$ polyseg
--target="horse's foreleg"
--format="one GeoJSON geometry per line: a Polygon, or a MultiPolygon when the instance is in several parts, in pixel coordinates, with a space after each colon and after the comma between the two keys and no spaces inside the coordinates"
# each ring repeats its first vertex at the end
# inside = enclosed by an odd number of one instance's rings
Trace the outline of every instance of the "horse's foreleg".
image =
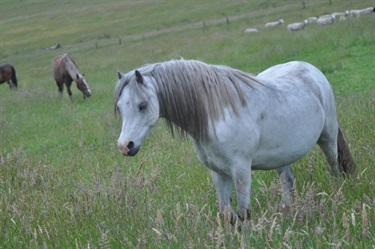
{"type": "Polygon", "coordinates": [[[250,200],[251,178],[251,167],[248,167],[248,169],[236,169],[234,173],[233,178],[236,190],[237,200],[238,204],[237,209],[237,214],[239,218],[241,221],[248,220],[250,217],[250,200]]]}
{"type": "Polygon", "coordinates": [[[290,165],[288,165],[283,167],[275,169],[275,170],[278,174],[279,177],[282,194],[284,204],[291,203],[291,193],[293,189],[295,177],[291,168],[290,165]]]}
{"type": "Polygon", "coordinates": [[[232,220],[231,197],[232,193],[232,180],[230,176],[218,173],[214,171],[211,171],[211,174],[216,190],[219,203],[219,209],[220,213],[224,215],[224,217],[228,218],[232,220]]]}

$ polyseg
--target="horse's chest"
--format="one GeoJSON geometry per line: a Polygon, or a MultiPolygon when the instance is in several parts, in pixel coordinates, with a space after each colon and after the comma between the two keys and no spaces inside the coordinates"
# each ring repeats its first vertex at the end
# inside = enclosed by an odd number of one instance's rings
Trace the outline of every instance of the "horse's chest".
{"type": "Polygon", "coordinates": [[[214,146],[210,146],[210,147],[207,146],[195,145],[195,150],[199,160],[208,168],[216,172],[225,174],[230,175],[229,158],[227,154],[214,146]]]}

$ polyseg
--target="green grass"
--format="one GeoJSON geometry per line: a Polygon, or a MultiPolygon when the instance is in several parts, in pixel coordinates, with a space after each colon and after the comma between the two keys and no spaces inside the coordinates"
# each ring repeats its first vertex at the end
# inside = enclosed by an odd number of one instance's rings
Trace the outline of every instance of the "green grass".
{"type": "Polygon", "coordinates": [[[19,84],[19,91],[11,91],[4,83],[0,87],[0,248],[213,248],[277,248],[373,248],[375,244],[375,149],[375,87],[373,77],[375,66],[375,51],[374,16],[352,19],[324,27],[309,25],[303,31],[292,33],[287,31],[286,24],[304,19],[310,16],[370,6],[375,3],[370,0],[337,0],[305,1],[307,8],[302,9],[301,1],[183,1],[68,1],[2,1],[0,3],[0,63],[11,63],[16,67],[19,84]],[[113,114],[113,90],[117,79],[116,70],[126,72],[144,64],[180,58],[203,60],[208,63],[223,64],[249,72],[257,73],[275,64],[293,60],[303,60],[314,64],[327,76],[335,92],[339,119],[359,167],[359,174],[349,179],[333,179],[328,172],[323,154],[316,148],[293,166],[298,181],[291,206],[283,208],[275,172],[254,171],[251,195],[252,214],[249,231],[239,232],[217,215],[217,203],[216,194],[208,170],[198,162],[191,141],[172,138],[161,120],[135,158],[125,158],[118,152],[116,141],[121,129],[120,121],[113,114]],[[66,52],[75,58],[93,93],[92,97],[85,101],[73,84],[73,97],[70,101],[66,94],[60,100],[51,73],[51,62],[54,56],[66,52]],[[270,30],[264,28],[264,22],[281,19],[286,21],[283,27],[270,30]],[[250,35],[243,34],[243,29],[256,26],[261,32],[250,35]],[[58,50],[42,50],[58,43],[63,47],[58,50]],[[225,15],[229,17],[230,23],[226,24],[225,15]]]}

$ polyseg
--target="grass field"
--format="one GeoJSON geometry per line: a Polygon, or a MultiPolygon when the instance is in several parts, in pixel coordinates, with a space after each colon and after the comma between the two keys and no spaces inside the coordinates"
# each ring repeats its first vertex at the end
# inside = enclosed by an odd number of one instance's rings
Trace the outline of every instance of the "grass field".
{"type": "Polygon", "coordinates": [[[375,47],[375,15],[349,19],[330,26],[308,25],[303,31],[290,33],[286,28],[286,24],[329,13],[374,6],[374,0],[326,0],[304,1],[307,8],[302,8],[302,1],[287,0],[221,1],[92,1],[0,0],[0,64],[9,63],[15,65],[20,88],[13,92],[3,83],[0,88],[0,248],[331,248],[375,248],[375,47]],[[317,66],[331,82],[335,94],[339,119],[350,145],[359,169],[358,175],[345,179],[335,179],[328,173],[323,155],[317,147],[293,166],[297,181],[292,204],[287,208],[282,207],[277,175],[273,172],[253,172],[250,230],[241,233],[218,215],[216,194],[208,170],[197,161],[191,141],[172,137],[162,122],[158,124],[135,158],[124,158],[118,151],[116,142],[121,128],[120,120],[116,119],[113,112],[113,92],[117,77],[116,70],[127,72],[143,64],[181,58],[201,60],[213,64],[223,64],[256,74],[272,65],[292,60],[305,60],[317,66]],[[92,91],[92,97],[84,101],[80,92],[72,85],[73,97],[70,101],[66,93],[60,100],[51,72],[51,61],[57,54],[68,53],[76,60],[92,91]],[[264,29],[264,23],[280,19],[286,20],[282,28],[264,29]],[[257,34],[244,34],[243,30],[250,27],[260,29],[257,34]],[[43,49],[61,43],[61,48],[57,50],[43,49]]]}

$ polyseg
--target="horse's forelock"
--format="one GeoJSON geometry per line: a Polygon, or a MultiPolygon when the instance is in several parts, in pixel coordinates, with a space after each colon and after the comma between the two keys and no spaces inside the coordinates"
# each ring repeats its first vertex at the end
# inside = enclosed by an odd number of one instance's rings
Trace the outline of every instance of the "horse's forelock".
{"type": "Polygon", "coordinates": [[[133,94],[134,94],[139,97],[144,97],[143,92],[140,88],[139,85],[140,84],[136,82],[134,76],[133,78],[131,77],[135,75],[134,74],[133,72],[129,72],[120,79],[118,81],[115,88],[114,95],[114,108],[115,114],[118,114],[118,111],[117,104],[124,88],[130,85],[132,88],[133,94]]]}

